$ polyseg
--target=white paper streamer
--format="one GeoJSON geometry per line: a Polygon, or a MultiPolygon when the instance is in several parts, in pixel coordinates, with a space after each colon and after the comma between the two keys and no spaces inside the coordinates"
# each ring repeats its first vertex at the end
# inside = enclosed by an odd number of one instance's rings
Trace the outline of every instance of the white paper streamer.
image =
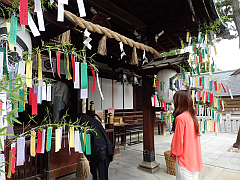
{"type": "Polygon", "coordinates": [[[104,99],[101,89],[99,81],[98,72],[96,72],[96,75],[98,87],[102,100],[104,100],[104,99]]]}
{"type": "Polygon", "coordinates": [[[49,56],[51,68],[54,79],[55,77],[53,69],[53,63],[51,59],[51,51],[49,47],[49,56]]]}
{"type": "Polygon", "coordinates": [[[58,0],[58,2],[68,5],[68,0],[58,0]]]}
{"type": "Polygon", "coordinates": [[[39,36],[40,36],[40,34],[35,23],[34,22],[29,12],[28,13],[28,24],[30,29],[33,34],[34,37],[39,36]]]}
{"type": "Polygon", "coordinates": [[[58,12],[57,21],[64,22],[64,4],[59,2],[58,3],[58,12]]]}
{"type": "Polygon", "coordinates": [[[78,7],[79,11],[80,17],[86,17],[86,13],[84,5],[83,0],[77,0],[78,7]]]}
{"type": "Polygon", "coordinates": [[[3,64],[4,52],[0,52],[0,79],[4,78],[3,77],[3,64]]]}
{"type": "Polygon", "coordinates": [[[126,56],[126,54],[123,48],[123,42],[119,42],[121,54],[121,56],[120,54],[121,60],[125,54],[126,56]]]}
{"type": "Polygon", "coordinates": [[[47,84],[47,101],[51,101],[51,84],[47,84]]]}
{"type": "Polygon", "coordinates": [[[79,72],[79,62],[75,62],[75,76],[74,89],[80,89],[80,80],[79,75],[80,77],[79,72]]]}
{"type": "Polygon", "coordinates": [[[39,9],[41,10],[37,12],[38,24],[40,32],[41,31],[45,31],[45,28],[43,14],[42,9],[39,9]]]}
{"type": "Polygon", "coordinates": [[[41,0],[34,0],[34,5],[35,9],[34,7],[34,12],[38,12],[41,11],[41,0]]]}
{"type": "Polygon", "coordinates": [[[85,28],[84,35],[86,38],[84,42],[82,43],[85,44],[88,48],[90,51],[92,47],[90,44],[90,43],[92,39],[91,37],[90,39],[90,35],[91,33],[86,29],[85,28]]]}

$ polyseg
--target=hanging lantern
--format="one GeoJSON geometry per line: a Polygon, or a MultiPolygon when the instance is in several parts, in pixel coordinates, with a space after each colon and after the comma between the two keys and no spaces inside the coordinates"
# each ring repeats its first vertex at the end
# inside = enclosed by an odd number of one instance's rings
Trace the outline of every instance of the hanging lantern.
{"type": "Polygon", "coordinates": [[[129,77],[129,83],[127,84],[137,85],[138,86],[139,85],[138,78],[141,76],[136,75],[138,74],[132,73],[129,77]]]}
{"type": "Polygon", "coordinates": [[[124,82],[128,82],[127,77],[126,71],[125,73],[122,69],[122,71],[120,71],[118,78],[119,79],[115,82],[121,82],[122,85],[124,82]]]}

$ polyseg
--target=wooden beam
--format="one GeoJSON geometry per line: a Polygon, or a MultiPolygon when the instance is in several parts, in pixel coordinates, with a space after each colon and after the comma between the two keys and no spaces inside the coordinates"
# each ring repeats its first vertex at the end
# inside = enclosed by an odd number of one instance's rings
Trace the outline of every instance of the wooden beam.
{"type": "Polygon", "coordinates": [[[145,34],[146,32],[146,25],[138,19],[132,15],[118,7],[114,4],[109,1],[105,0],[83,0],[87,3],[97,8],[111,17],[118,19],[119,20],[114,23],[120,23],[120,22],[124,23],[119,25],[126,26],[129,28],[130,28],[131,26],[132,30],[134,30],[138,29],[139,31],[140,32],[145,34]]]}
{"type": "Polygon", "coordinates": [[[146,0],[142,0],[142,1],[145,5],[149,11],[153,18],[155,22],[158,22],[159,21],[157,17],[156,18],[157,13],[155,11],[150,5],[150,3],[146,0]]]}
{"type": "Polygon", "coordinates": [[[168,0],[163,0],[165,5],[170,13],[172,17],[173,16],[175,15],[173,11],[172,10],[171,5],[170,5],[168,0]]]}
{"type": "Polygon", "coordinates": [[[157,42],[156,41],[157,46],[161,48],[164,52],[168,52],[169,50],[170,49],[166,49],[163,45],[161,45],[157,42]]]}
{"type": "Polygon", "coordinates": [[[187,25],[187,24],[192,22],[192,16],[185,12],[186,13],[179,14],[169,18],[163,20],[153,24],[147,27],[148,35],[154,34],[158,33],[163,30],[165,31],[167,29],[174,27],[182,26],[183,25],[187,25]]]}
{"type": "Polygon", "coordinates": [[[169,41],[173,42],[171,43],[173,44],[177,47],[180,47],[180,44],[175,41],[168,32],[165,32],[164,34],[169,40],[169,41]]]}

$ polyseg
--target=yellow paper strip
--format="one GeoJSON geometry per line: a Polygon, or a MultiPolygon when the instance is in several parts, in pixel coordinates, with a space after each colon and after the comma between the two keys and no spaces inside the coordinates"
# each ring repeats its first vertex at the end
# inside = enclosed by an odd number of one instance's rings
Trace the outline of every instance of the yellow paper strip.
{"type": "Polygon", "coordinates": [[[211,121],[209,119],[207,122],[207,130],[209,131],[211,121]]]}
{"type": "Polygon", "coordinates": [[[217,89],[218,89],[218,93],[221,93],[221,84],[222,83],[218,82],[217,89]]]}
{"type": "Polygon", "coordinates": [[[187,42],[189,42],[189,34],[191,33],[187,32],[186,41],[187,42]]]}
{"type": "Polygon", "coordinates": [[[32,87],[32,65],[33,61],[31,61],[27,60],[26,63],[26,81],[27,87],[32,87]]]}
{"type": "Polygon", "coordinates": [[[217,55],[216,46],[214,44],[213,46],[215,54],[216,55],[217,55]]]}
{"type": "MultiPolygon", "coordinates": [[[[9,150],[9,158],[8,171],[7,178],[10,178],[11,176],[11,174],[12,170],[11,172],[12,168],[12,152],[13,151],[9,150]]],[[[1,171],[1,173],[2,173],[2,172],[1,171]]]]}
{"type": "Polygon", "coordinates": [[[154,79],[153,87],[156,87],[155,78],[154,79]]]}
{"type": "Polygon", "coordinates": [[[58,152],[60,148],[60,129],[55,129],[55,152],[58,152]]]}
{"type": "Polygon", "coordinates": [[[209,64],[210,63],[209,54],[207,54],[207,58],[209,64]]]}
{"type": "Polygon", "coordinates": [[[193,106],[195,104],[195,100],[194,96],[195,92],[196,91],[192,90],[192,94],[193,106]]]}
{"type": "Polygon", "coordinates": [[[75,136],[74,131],[74,127],[70,127],[70,148],[75,148],[75,140],[74,142],[75,137],[73,136],[75,136]]]}
{"type": "Polygon", "coordinates": [[[209,72],[211,76],[212,74],[212,72],[211,65],[209,65],[209,72]]]}
{"type": "Polygon", "coordinates": [[[217,107],[216,97],[214,97],[214,107],[217,107]]]}
{"type": "Polygon", "coordinates": [[[182,49],[184,49],[184,44],[182,39],[181,42],[182,49]]]}
{"type": "Polygon", "coordinates": [[[14,45],[9,43],[10,27],[11,24],[7,22],[6,23],[7,27],[8,41],[10,51],[14,51],[14,45]]]}
{"type": "Polygon", "coordinates": [[[198,86],[198,77],[196,76],[195,78],[196,86],[198,86]]]}
{"type": "Polygon", "coordinates": [[[36,135],[35,131],[31,131],[31,143],[30,147],[31,145],[30,150],[31,156],[35,156],[36,154],[35,141],[36,135]]]}
{"type": "Polygon", "coordinates": [[[215,123],[215,130],[217,134],[218,132],[218,125],[216,121],[215,123]]]}
{"type": "Polygon", "coordinates": [[[201,131],[204,131],[204,121],[201,121],[201,131]]]}
{"type": "Polygon", "coordinates": [[[69,58],[68,54],[66,55],[67,59],[67,73],[69,74],[68,79],[69,80],[73,79],[72,78],[71,74],[69,70],[69,58]]]}
{"type": "Polygon", "coordinates": [[[42,80],[42,66],[41,53],[38,53],[38,80],[42,80]]]}
{"type": "Polygon", "coordinates": [[[208,34],[206,32],[205,37],[205,41],[207,45],[208,43],[208,34]]]}

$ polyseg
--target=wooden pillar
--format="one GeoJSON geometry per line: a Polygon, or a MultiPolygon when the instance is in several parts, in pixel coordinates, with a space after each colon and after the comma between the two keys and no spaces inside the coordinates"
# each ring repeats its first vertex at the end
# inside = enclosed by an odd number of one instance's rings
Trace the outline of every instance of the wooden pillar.
{"type": "Polygon", "coordinates": [[[153,95],[154,91],[153,87],[153,83],[150,78],[149,78],[145,72],[143,72],[142,81],[142,102],[144,102],[142,107],[143,113],[143,161],[139,166],[140,169],[152,172],[154,172],[160,168],[159,166],[160,164],[155,161],[154,139],[154,128],[155,114],[154,109],[151,104],[151,96],[153,95]]]}

